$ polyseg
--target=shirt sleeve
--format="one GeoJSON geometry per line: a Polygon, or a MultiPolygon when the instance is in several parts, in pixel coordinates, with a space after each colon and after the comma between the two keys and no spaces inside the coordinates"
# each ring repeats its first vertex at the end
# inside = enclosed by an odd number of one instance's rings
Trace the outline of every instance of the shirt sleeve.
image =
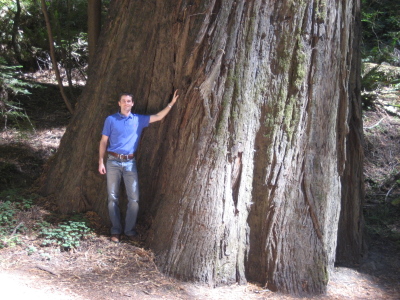
{"type": "Polygon", "coordinates": [[[108,138],[111,134],[111,118],[109,117],[107,117],[104,124],[102,132],[102,135],[108,136],[108,138]]]}
{"type": "Polygon", "coordinates": [[[140,123],[142,128],[145,128],[149,126],[150,122],[150,115],[140,115],[140,123]]]}

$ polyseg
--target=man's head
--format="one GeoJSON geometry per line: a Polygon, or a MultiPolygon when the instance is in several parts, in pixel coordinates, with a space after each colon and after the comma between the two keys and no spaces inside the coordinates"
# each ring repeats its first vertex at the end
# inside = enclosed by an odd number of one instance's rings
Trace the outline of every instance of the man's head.
{"type": "Polygon", "coordinates": [[[120,99],[118,103],[120,107],[121,113],[121,114],[128,115],[131,111],[132,108],[134,104],[133,99],[133,95],[128,93],[123,93],[120,95],[120,99]]]}
{"type": "Polygon", "coordinates": [[[119,96],[120,101],[123,96],[129,96],[132,100],[133,98],[133,94],[129,93],[121,93],[119,96]]]}

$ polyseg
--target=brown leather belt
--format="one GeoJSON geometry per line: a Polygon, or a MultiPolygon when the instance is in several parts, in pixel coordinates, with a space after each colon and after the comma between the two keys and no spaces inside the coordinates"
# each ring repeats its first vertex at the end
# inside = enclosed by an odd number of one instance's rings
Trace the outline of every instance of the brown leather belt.
{"type": "Polygon", "coordinates": [[[113,152],[109,152],[107,153],[119,159],[125,160],[129,160],[134,158],[135,155],[133,154],[123,155],[125,154],[120,154],[113,152]]]}

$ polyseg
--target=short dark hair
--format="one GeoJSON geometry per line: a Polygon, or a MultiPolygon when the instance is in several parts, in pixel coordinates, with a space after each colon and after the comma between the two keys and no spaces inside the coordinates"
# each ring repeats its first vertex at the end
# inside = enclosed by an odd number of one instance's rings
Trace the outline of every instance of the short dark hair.
{"type": "Polygon", "coordinates": [[[133,99],[133,94],[129,93],[121,93],[119,96],[119,100],[117,101],[120,101],[122,97],[123,96],[127,96],[131,97],[132,101],[133,99]]]}

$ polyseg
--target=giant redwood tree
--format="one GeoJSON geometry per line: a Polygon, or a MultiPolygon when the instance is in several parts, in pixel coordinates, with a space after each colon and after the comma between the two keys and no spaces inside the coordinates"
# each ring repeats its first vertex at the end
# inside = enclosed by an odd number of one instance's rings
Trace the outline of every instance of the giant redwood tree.
{"type": "MultiPolygon", "coordinates": [[[[180,97],[176,106],[162,123],[151,125],[144,133],[138,154],[141,194],[141,211],[151,219],[147,241],[158,257],[157,261],[161,270],[180,279],[206,282],[214,285],[235,282],[257,281],[273,289],[296,294],[324,293],[335,258],[340,214],[345,230],[357,233],[349,236],[360,239],[358,226],[361,215],[351,215],[359,210],[362,199],[362,172],[361,131],[358,76],[359,65],[358,46],[359,0],[336,1],[330,0],[277,1],[267,0],[170,0],[135,1],[121,0],[112,2],[107,23],[100,37],[91,75],[56,155],[50,164],[41,191],[54,197],[63,212],[94,210],[107,219],[105,178],[97,173],[98,147],[104,118],[117,110],[118,94],[123,91],[133,91],[136,112],[150,114],[164,108],[175,89],[179,89],[180,97]],[[341,212],[341,202],[353,209],[341,212]]],[[[344,238],[344,249],[355,248],[353,256],[359,256],[358,246],[348,244],[349,238],[344,238]]]]}

